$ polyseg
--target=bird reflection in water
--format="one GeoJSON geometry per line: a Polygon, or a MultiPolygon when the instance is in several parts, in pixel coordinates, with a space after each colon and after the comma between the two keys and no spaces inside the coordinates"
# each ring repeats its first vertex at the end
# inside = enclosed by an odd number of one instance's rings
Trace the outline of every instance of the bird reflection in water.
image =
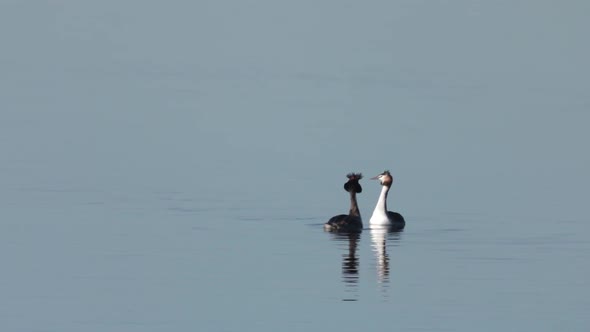
{"type": "Polygon", "coordinates": [[[347,295],[342,301],[357,301],[358,293],[357,295],[359,276],[359,260],[357,254],[357,249],[360,238],[360,233],[356,232],[351,233],[331,233],[333,240],[342,243],[347,243],[348,248],[346,253],[342,255],[342,279],[347,295]]]}
{"type": "Polygon", "coordinates": [[[389,255],[387,252],[387,240],[397,242],[401,236],[401,231],[394,231],[387,227],[373,227],[370,229],[371,237],[371,245],[376,259],[377,279],[382,291],[386,293],[388,287],[390,272],[390,262],[389,255]]]}

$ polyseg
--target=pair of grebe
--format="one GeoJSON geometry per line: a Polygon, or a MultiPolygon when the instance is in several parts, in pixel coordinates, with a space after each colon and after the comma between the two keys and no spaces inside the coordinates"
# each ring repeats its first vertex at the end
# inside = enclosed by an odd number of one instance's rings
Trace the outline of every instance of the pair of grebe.
{"type": "MultiPolygon", "coordinates": [[[[345,232],[358,232],[362,231],[363,227],[362,221],[356,198],[356,194],[362,192],[362,188],[359,182],[362,177],[362,173],[350,173],[346,176],[349,180],[344,184],[344,190],[350,193],[351,206],[348,215],[344,214],[338,215],[333,217],[324,225],[324,229],[328,231],[345,232]]],[[[392,231],[397,231],[402,230],[405,226],[405,221],[402,215],[396,212],[388,211],[386,202],[388,193],[392,184],[393,179],[389,171],[384,172],[370,179],[379,180],[382,187],[377,203],[369,222],[372,227],[387,228],[392,231]]]]}

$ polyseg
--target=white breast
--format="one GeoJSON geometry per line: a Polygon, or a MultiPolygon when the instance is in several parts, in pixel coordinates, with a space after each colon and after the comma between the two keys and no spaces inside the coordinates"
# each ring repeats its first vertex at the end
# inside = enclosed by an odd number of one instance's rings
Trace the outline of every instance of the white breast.
{"type": "Polygon", "coordinates": [[[387,225],[391,223],[387,215],[379,211],[375,211],[371,217],[370,220],[370,224],[375,225],[387,225]]]}

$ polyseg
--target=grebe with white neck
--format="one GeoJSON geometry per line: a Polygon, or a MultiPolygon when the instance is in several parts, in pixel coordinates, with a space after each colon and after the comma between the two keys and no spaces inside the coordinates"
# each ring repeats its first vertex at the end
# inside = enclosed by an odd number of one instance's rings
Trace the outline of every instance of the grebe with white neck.
{"type": "Polygon", "coordinates": [[[387,211],[387,198],[393,179],[389,171],[386,171],[372,178],[372,180],[379,180],[382,187],[376,206],[370,219],[370,225],[373,227],[386,227],[392,230],[402,230],[405,226],[405,221],[402,215],[396,212],[387,211]]]}
{"type": "Polygon", "coordinates": [[[332,217],[324,226],[325,231],[338,232],[361,232],[363,227],[361,217],[356,198],[356,194],[362,192],[362,188],[359,182],[362,177],[362,173],[350,173],[346,175],[349,180],[344,185],[344,190],[349,192],[351,205],[350,206],[349,214],[343,214],[332,217]]]}

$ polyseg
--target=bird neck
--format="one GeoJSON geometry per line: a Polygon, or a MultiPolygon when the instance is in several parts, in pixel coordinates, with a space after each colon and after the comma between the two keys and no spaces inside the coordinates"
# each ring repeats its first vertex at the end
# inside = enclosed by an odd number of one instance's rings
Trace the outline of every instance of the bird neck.
{"type": "Polygon", "coordinates": [[[381,212],[385,213],[387,212],[387,208],[386,204],[389,188],[391,187],[383,185],[375,208],[375,212],[381,212]]]}
{"type": "Polygon", "coordinates": [[[349,215],[356,216],[360,216],[360,211],[358,207],[356,196],[356,194],[355,192],[351,190],[349,193],[350,195],[350,199],[351,203],[350,208],[349,215]]]}

